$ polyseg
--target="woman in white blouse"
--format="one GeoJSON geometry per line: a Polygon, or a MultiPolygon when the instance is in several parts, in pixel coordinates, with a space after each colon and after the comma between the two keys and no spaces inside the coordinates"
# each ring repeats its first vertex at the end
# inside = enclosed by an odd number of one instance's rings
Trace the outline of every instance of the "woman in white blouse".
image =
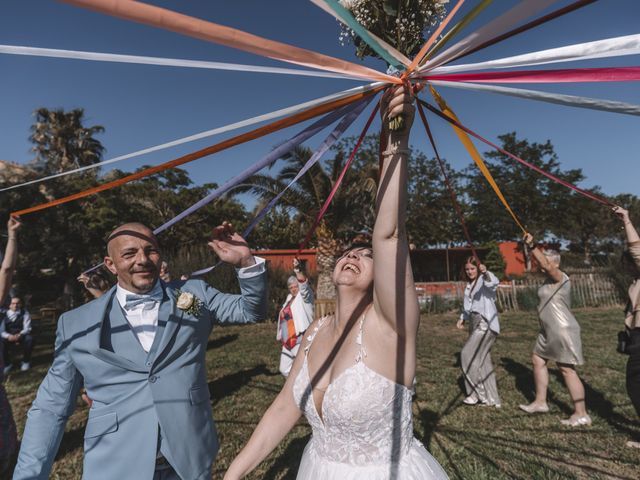
{"type": "Polygon", "coordinates": [[[466,405],[474,405],[478,404],[501,407],[493,364],[491,358],[491,350],[500,331],[497,308],[495,304],[496,292],[499,282],[496,276],[487,270],[486,266],[478,263],[476,257],[468,257],[464,269],[468,281],[464,294],[463,310],[457,323],[459,329],[464,328],[464,323],[468,323],[469,337],[461,352],[461,364],[467,396],[463,401],[466,405]]]}

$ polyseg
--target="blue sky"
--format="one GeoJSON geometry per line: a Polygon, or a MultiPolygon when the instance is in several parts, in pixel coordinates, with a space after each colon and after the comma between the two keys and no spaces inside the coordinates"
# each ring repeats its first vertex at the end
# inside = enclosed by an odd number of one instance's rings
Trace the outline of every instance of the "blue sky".
{"type": "MultiPolygon", "coordinates": [[[[357,81],[93,62],[5,55],[0,55],[0,159],[24,163],[32,158],[27,139],[35,108],[84,108],[88,124],[103,124],[107,131],[98,137],[106,148],[106,159],[356,86],[357,81]]],[[[607,194],[627,192],[637,194],[639,138],[637,117],[565,107],[484,93],[441,88],[441,92],[465,124],[493,141],[499,134],[514,131],[532,141],[552,140],[564,168],[582,168],[587,177],[584,186],[600,185],[607,194]]],[[[91,12],[61,3],[41,0],[5,0],[0,8],[0,44],[279,66],[289,65],[187,37],[91,12]]],[[[341,47],[338,42],[339,29],[335,20],[306,0],[163,1],[150,3],[266,37],[356,62],[352,46],[341,47]]],[[[639,32],[640,4],[637,0],[604,0],[465,58],[464,62],[479,61],[639,32]]],[[[186,168],[197,182],[223,182],[256,161],[277,144],[300,129],[300,125],[189,164],[186,168]]],[[[522,87],[619,100],[640,104],[640,90],[635,83],[576,84],[522,87]]],[[[458,169],[472,163],[448,125],[434,118],[433,126],[440,153],[458,169]]],[[[119,168],[131,171],[143,164],[157,164],[222,140],[225,136],[212,138],[117,164],[119,168]]],[[[518,2],[511,0],[498,0],[467,28],[466,34],[518,2]]],[[[556,68],[625,65],[638,65],[637,55],[619,59],[558,64],[556,68]]],[[[411,143],[432,156],[421,128],[414,128],[411,143]]],[[[381,60],[370,59],[365,64],[379,70],[386,69],[381,60]]],[[[357,136],[365,119],[361,118],[348,133],[357,136]]],[[[469,0],[462,10],[462,15],[477,2],[469,0]]],[[[572,3],[558,0],[554,8],[572,3]]]]}

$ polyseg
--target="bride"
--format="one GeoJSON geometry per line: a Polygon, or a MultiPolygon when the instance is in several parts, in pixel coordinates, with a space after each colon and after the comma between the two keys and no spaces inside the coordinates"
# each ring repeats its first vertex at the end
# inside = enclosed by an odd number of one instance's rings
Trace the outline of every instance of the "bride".
{"type": "Polygon", "coordinates": [[[420,480],[448,478],[442,468],[413,435],[411,400],[416,364],[416,338],[419,321],[419,310],[410,262],[405,228],[407,167],[410,129],[413,122],[414,110],[410,93],[403,86],[387,91],[382,100],[382,124],[386,127],[389,118],[403,115],[405,123],[404,131],[385,131],[388,147],[384,154],[376,205],[376,218],[371,245],[354,244],[337,261],[332,278],[337,288],[336,314],[316,320],[309,328],[284,387],[263,416],[247,444],[234,460],[225,475],[225,480],[239,479],[251,472],[278,444],[294,426],[303,412],[314,432],[304,452],[296,479],[380,480],[385,479],[420,480]]]}

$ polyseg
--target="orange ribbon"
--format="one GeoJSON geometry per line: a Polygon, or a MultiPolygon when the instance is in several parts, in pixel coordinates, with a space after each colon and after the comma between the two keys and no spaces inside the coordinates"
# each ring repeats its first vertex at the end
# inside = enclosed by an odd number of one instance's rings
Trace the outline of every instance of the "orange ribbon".
{"type": "Polygon", "coordinates": [[[67,3],[143,24],[165,29],[189,36],[275,59],[309,67],[357,76],[366,79],[383,81],[389,83],[400,83],[398,78],[378,72],[372,69],[343,60],[283,43],[270,40],[239,30],[192,17],[166,9],[131,0],[62,0],[67,3]]]}
{"type": "Polygon", "coordinates": [[[466,0],[459,0],[455,7],[453,8],[427,41],[425,43],[419,52],[414,58],[409,66],[406,71],[407,74],[409,74],[415,70],[419,63],[422,59],[427,53],[430,48],[464,2],[466,0]]]}
{"type": "MultiPolygon", "coordinates": [[[[527,230],[510,206],[489,170],[481,156],[473,144],[466,132],[465,132],[453,124],[453,128],[459,139],[468,152],[502,204],[518,226],[522,230],[523,234],[527,234],[527,230]]],[[[433,86],[430,85],[430,91],[444,115],[458,123],[458,118],[445,101],[438,93],[433,86]]]]}
{"type": "Polygon", "coordinates": [[[275,121],[269,124],[231,138],[219,143],[162,164],[92,188],[75,194],[11,213],[12,217],[20,216],[63,204],[123,185],[130,182],[170,169],[249,141],[302,122],[359,100],[382,90],[386,86],[382,85],[369,91],[356,94],[313,107],[286,118],[275,121]]]}

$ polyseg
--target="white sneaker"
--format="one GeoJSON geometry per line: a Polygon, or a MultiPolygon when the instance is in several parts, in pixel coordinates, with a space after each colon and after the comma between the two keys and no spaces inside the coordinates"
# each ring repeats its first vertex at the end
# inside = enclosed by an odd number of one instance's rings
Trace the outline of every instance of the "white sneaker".
{"type": "Polygon", "coordinates": [[[474,395],[472,394],[462,400],[463,403],[467,405],[475,405],[479,403],[479,399],[474,395]]]}
{"type": "Polygon", "coordinates": [[[29,362],[22,362],[20,370],[23,371],[28,371],[31,367],[29,362]]]}
{"type": "Polygon", "coordinates": [[[578,417],[574,419],[571,418],[560,420],[561,424],[572,427],[585,426],[589,426],[593,423],[589,415],[578,417]]]}
{"type": "Polygon", "coordinates": [[[14,367],[10,364],[6,366],[5,365],[3,372],[5,375],[9,373],[12,369],[14,367]]]}

